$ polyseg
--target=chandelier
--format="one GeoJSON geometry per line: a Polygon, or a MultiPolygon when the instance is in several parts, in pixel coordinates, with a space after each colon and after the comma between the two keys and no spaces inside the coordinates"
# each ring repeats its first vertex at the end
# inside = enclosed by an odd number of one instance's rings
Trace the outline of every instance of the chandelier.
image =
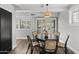
{"type": "Polygon", "coordinates": [[[48,17],[51,16],[51,13],[48,9],[48,4],[45,5],[46,9],[43,13],[43,17],[44,16],[48,17]]]}

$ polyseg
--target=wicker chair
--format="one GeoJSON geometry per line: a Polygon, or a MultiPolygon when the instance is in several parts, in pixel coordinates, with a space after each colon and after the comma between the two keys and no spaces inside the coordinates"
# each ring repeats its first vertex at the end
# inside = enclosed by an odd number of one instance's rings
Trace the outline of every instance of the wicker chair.
{"type": "Polygon", "coordinates": [[[38,34],[35,30],[33,33],[32,31],[33,39],[36,39],[38,34]]]}
{"type": "Polygon", "coordinates": [[[27,35],[28,43],[28,48],[26,53],[28,53],[28,50],[31,49],[30,52],[31,50],[31,54],[35,53],[32,51],[36,50],[34,51],[39,53],[39,42],[37,40],[33,41],[30,37],[30,36],[27,35]]]}
{"type": "Polygon", "coordinates": [[[47,39],[49,40],[45,40],[45,50],[44,48],[45,52],[46,53],[51,54],[52,53],[56,53],[56,40],[51,40],[47,39]]]}

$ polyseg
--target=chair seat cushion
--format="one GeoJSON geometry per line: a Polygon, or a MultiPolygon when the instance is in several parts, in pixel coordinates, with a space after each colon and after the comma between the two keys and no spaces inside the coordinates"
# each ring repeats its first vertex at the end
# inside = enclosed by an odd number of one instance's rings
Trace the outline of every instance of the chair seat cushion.
{"type": "Polygon", "coordinates": [[[56,41],[51,41],[53,40],[49,41],[51,40],[46,40],[45,43],[45,49],[55,49],[56,47],[56,41]]]}

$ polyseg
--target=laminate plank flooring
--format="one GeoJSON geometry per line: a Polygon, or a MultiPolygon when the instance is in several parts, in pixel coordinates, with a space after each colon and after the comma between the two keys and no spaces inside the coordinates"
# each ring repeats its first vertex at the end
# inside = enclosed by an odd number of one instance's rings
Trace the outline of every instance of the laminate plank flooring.
{"type": "Polygon", "coordinates": [[[9,53],[14,54],[26,54],[27,49],[28,45],[27,40],[19,39],[17,39],[16,42],[16,48],[9,53]]]}
{"type": "MultiPolygon", "coordinates": [[[[17,39],[16,41],[16,45],[17,45],[15,49],[10,51],[9,54],[26,54],[28,48],[28,44],[27,40],[23,39],[17,39]]],[[[57,54],[65,54],[63,50],[63,48],[58,48],[57,54]]],[[[35,48],[33,51],[33,54],[39,54],[39,53],[35,48]]],[[[74,54],[74,52],[69,49],[68,48],[69,54],[74,54]]],[[[31,52],[31,50],[29,49],[27,54],[30,54],[31,52]]],[[[37,49],[38,49],[38,48],[37,47],[37,49]]]]}

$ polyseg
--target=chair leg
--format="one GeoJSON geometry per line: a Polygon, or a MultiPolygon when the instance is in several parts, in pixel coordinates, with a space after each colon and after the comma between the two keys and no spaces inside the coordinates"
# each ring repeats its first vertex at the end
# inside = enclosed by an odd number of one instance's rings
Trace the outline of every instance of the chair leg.
{"type": "Polygon", "coordinates": [[[68,52],[68,50],[66,46],[65,48],[65,54],[69,53],[68,52]]]}
{"type": "Polygon", "coordinates": [[[30,47],[30,46],[29,44],[26,52],[26,54],[27,54],[30,47]]]}
{"type": "Polygon", "coordinates": [[[31,54],[33,54],[33,47],[31,47],[31,54]]]}
{"type": "Polygon", "coordinates": [[[55,53],[56,55],[58,48],[58,44],[56,47],[55,53]]]}

